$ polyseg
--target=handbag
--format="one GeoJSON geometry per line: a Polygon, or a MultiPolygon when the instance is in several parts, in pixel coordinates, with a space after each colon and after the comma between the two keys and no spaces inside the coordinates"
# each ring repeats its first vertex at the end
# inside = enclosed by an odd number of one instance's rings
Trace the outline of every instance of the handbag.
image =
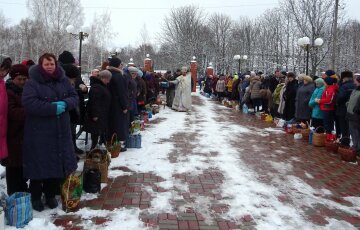
{"type": "Polygon", "coordinates": [[[101,188],[101,173],[99,169],[98,169],[92,168],[94,169],[88,169],[84,170],[83,177],[83,190],[88,193],[96,193],[100,192],[101,188]]]}
{"type": "Polygon", "coordinates": [[[110,143],[108,143],[106,147],[107,149],[111,154],[111,158],[115,158],[119,156],[121,149],[121,144],[117,139],[117,134],[115,133],[114,132],[111,138],[110,143]]]}
{"type": "Polygon", "coordinates": [[[129,135],[126,142],[126,147],[129,148],[141,148],[141,135],[139,134],[137,135],[129,135]]]}
{"type": "Polygon", "coordinates": [[[97,169],[100,171],[101,175],[101,183],[107,183],[108,177],[108,167],[110,163],[110,158],[107,153],[99,149],[94,149],[88,153],[85,160],[84,165],[84,171],[90,169],[97,169]]]}
{"type": "Polygon", "coordinates": [[[61,193],[62,207],[65,212],[73,212],[78,210],[79,208],[80,200],[83,188],[83,177],[81,172],[77,172],[70,174],[64,181],[61,186],[61,193]]]}
{"type": "Polygon", "coordinates": [[[11,226],[16,226],[16,228],[22,228],[30,222],[33,218],[33,212],[31,200],[31,194],[26,192],[15,192],[15,193],[10,196],[11,197],[6,198],[6,205],[5,212],[7,224],[11,226]]]}

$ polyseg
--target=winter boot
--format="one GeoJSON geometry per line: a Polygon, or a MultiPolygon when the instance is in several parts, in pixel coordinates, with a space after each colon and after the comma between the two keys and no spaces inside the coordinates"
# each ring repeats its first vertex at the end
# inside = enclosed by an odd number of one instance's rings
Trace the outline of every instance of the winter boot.
{"type": "Polygon", "coordinates": [[[33,209],[39,212],[43,211],[44,210],[44,206],[41,200],[34,200],[33,199],[32,204],[33,209]]]}
{"type": "Polygon", "coordinates": [[[53,209],[57,207],[58,205],[58,203],[55,197],[51,198],[46,198],[46,205],[51,209],[53,209]]]}

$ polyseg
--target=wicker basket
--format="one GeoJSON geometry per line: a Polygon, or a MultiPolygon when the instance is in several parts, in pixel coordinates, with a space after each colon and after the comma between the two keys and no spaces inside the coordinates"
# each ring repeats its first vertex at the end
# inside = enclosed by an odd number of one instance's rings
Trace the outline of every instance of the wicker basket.
{"type": "Polygon", "coordinates": [[[352,148],[345,146],[339,146],[338,151],[338,152],[340,155],[342,160],[349,162],[356,162],[357,158],[356,160],[356,150],[353,148],[352,148]]]}
{"type": "Polygon", "coordinates": [[[309,140],[309,136],[311,131],[308,127],[307,129],[303,129],[302,128],[301,133],[303,137],[304,142],[305,141],[308,141],[309,140]]]}
{"type": "Polygon", "coordinates": [[[107,149],[111,154],[111,158],[115,158],[119,156],[121,149],[121,145],[119,141],[117,139],[117,135],[115,132],[112,136],[110,143],[107,144],[107,149]]]}
{"type": "Polygon", "coordinates": [[[319,128],[322,128],[323,130],[323,127],[319,127],[317,128],[316,128],[313,134],[312,144],[317,147],[324,147],[325,145],[325,140],[326,134],[322,132],[319,131],[319,128]]]}
{"type": "Polygon", "coordinates": [[[102,150],[98,149],[94,149],[88,153],[85,160],[84,165],[84,170],[89,169],[97,169],[100,171],[101,175],[101,182],[103,183],[107,183],[108,177],[108,168],[110,161],[109,157],[108,159],[108,154],[102,150]]]}
{"type": "Polygon", "coordinates": [[[339,144],[337,142],[331,141],[325,141],[325,147],[328,152],[336,153],[338,152],[339,144]]]}

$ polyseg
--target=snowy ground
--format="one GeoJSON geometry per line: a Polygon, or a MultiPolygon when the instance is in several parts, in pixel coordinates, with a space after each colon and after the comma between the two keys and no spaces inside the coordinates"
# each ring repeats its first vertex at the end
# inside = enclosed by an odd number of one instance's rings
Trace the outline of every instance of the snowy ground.
{"type": "MultiPolygon", "coordinates": [[[[282,135],[282,131],[274,128],[262,129],[250,126],[241,126],[233,123],[220,116],[218,111],[225,108],[195,93],[193,97],[202,102],[193,106],[193,111],[189,113],[178,113],[167,108],[162,110],[153,119],[161,122],[145,129],[142,133],[142,149],[130,149],[111,161],[110,169],[122,166],[128,167],[132,172],[125,172],[118,169],[109,170],[109,177],[114,178],[135,173],[151,173],[161,177],[165,180],[156,184],[167,192],[155,192],[149,187],[143,187],[152,197],[150,208],[145,210],[137,208],[122,208],[112,211],[84,208],[75,213],[83,219],[81,226],[85,229],[149,229],[139,218],[142,212],[153,214],[170,213],[176,215],[182,210],[191,208],[205,217],[205,221],[210,222],[214,221],[214,214],[210,207],[214,200],[206,196],[200,195],[192,195],[193,200],[182,205],[182,209],[174,206],[174,200],[182,200],[182,193],[189,193],[189,184],[173,176],[181,174],[201,175],[206,170],[213,169],[223,174],[223,180],[218,189],[223,198],[222,203],[228,207],[219,217],[239,223],[244,216],[249,216],[255,223],[254,227],[258,229],[357,229],[349,223],[332,218],[326,218],[328,224],[321,226],[315,225],[306,219],[303,206],[311,207],[321,204],[332,209],[337,209],[359,218],[359,212],[355,209],[360,203],[359,197],[350,197],[346,199],[355,206],[342,205],[326,198],[332,192],[325,189],[315,189],[296,176],[288,175],[297,159],[286,162],[268,162],[274,170],[272,184],[262,182],[259,178],[259,172],[248,166],[241,157],[247,150],[241,150],[233,145],[240,140],[249,143],[254,153],[266,150],[256,144],[253,140],[241,139],[242,136],[249,133],[263,137],[271,135],[282,135]],[[189,153],[183,155],[179,152],[182,148],[176,147],[176,141],[168,141],[177,137],[179,133],[184,133],[189,137],[183,144],[187,146],[192,146],[189,153]],[[102,217],[112,220],[100,227],[95,225],[89,220],[93,217],[102,217]],[[279,197],[285,194],[293,202],[287,203],[279,201],[279,197]],[[176,161],[170,159],[176,155],[176,161]]],[[[52,224],[54,216],[68,215],[59,208],[53,210],[46,210],[40,213],[34,211],[34,219],[25,229],[44,230],[63,229],[52,224]]],[[[98,195],[84,194],[83,200],[93,200],[98,195]]],[[[273,154],[285,154],[286,150],[280,146],[273,154]]],[[[306,173],[307,177],[312,179],[313,175],[306,173]]],[[[4,190],[4,178],[0,184],[4,190]]],[[[7,226],[6,229],[16,229],[7,226]]],[[[83,145],[83,140],[78,143],[83,145]]],[[[81,162],[78,169],[82,168],[81,162]]]]}

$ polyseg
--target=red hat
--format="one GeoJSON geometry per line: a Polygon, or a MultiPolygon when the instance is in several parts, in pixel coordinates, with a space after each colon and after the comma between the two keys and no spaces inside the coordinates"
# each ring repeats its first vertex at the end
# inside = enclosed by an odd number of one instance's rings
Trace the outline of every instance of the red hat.
{"type": "Polygon", "coordinates": [[[29,77],[28,71],[28,67],[26,65],[20,64],[16,64],[12,66],[10,71],[9,74],[11,78],[12,79],[13,79],[20,75],[29,77]]]}

